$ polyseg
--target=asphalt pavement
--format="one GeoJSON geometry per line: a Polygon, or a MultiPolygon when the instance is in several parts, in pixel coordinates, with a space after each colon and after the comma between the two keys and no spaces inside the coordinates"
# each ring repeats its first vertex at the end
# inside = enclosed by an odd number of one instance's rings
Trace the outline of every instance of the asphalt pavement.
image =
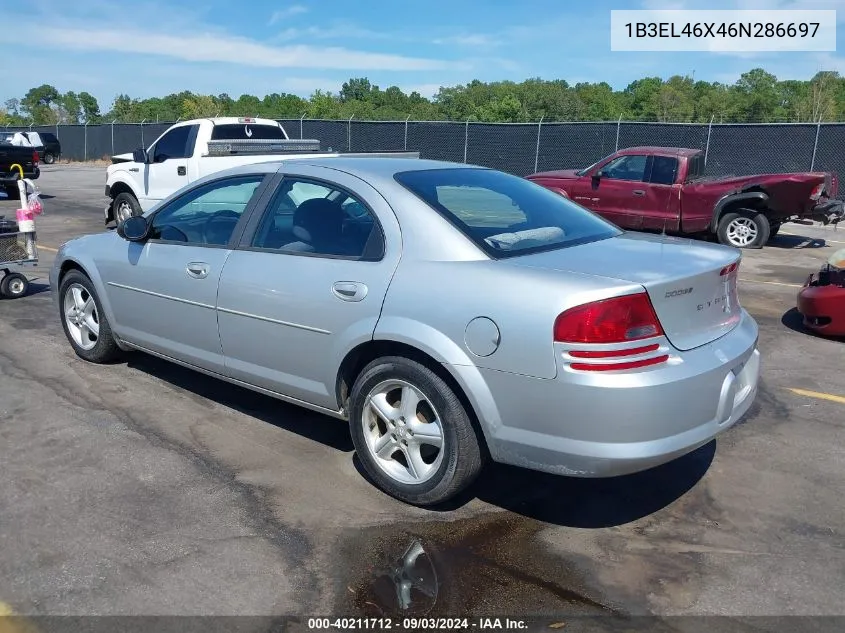
{"type": "MultiPolygon", "coordinates": [[[[77,358],[65,340],[48,289],[47,273],[57,246],[74,236],[103,230],[105,168],[49,166],[39,180],[46,212],[37,220],[42,262],[28,273],[33,282],[29,296],[0,302],[0,607],[25,615],[377,615],[397,612],[397,591],[391,576],[403,556],[421,546],[411,607],[414,613],[461,615],[540,614],[557,619],[578,614],[750,615],[845,615],[845,503],[845,344],[803,333],[793,308],[798,287],[834,250],[845,247],[845,230],[791,225],[766,249],[746,252],[740,272],[741,301],[761,325],[762,390],[750,414],[716,441],[673,463],[633,476],[604,480],[571,479],[500,466],[491,466],[471,493],[438,512],[413,508],[387,497],[361,476],[345,424],[136,353],[113,365],[97,367],[77,358]]],[[[14,215],[15,203],[0,199],[0,214],[14,215]]]]}

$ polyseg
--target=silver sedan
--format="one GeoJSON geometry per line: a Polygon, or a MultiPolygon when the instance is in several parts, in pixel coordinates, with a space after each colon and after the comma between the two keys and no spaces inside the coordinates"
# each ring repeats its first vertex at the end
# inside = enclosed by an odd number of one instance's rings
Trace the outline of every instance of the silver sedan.
{"type": "Polygon", "coordinates": [[[385,492],[416,505],[438,504],[470,486],[487,459],[565,475],[585,477],[613,476],[650,468],[694,450],[736,422],[756,398],[759,371],[758,328],[736,298],[739,250],[662,236],[626,233],[573,202],[527,180],[490,169],[416,159],[335,157],[243,166],[195,181],[143,215],[127,219],[113,231],[78,238],[62,245],[50,277],[63,328],[75,353],[87,361],[103,363],[130,349],[150,353],[240,385],[348,421],[355,448],[368,474],[385,492]]]}

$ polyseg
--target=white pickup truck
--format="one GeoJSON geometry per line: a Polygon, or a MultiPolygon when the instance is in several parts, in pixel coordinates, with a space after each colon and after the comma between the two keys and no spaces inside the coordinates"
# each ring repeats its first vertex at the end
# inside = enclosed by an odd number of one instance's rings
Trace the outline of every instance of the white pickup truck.
{"type": "MultiPolygon", "coordinates": [[[[257,118],[220,117],[179,122],[170,127],[147,148],[140,148],[129,154],[116,155],[112,157],[113,164],[108,167],[105,194],[111,200],[105,209],[105,223],[122,220],[132,215],[139,215],[184,186],[206,175],[239,165],[298,158],[338,156],[342,153],[321,150],[319,140],[291,140],[282,126],[274,120],[257,118]]],[[[367,152],[342,155],[369,156],[400,156],[418,158],[419,152],[367,152]]]]}

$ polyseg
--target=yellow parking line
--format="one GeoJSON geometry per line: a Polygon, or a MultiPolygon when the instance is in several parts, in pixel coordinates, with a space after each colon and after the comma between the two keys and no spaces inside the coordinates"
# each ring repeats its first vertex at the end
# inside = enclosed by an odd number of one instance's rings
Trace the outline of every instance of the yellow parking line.
{"type": "Polygon", "coordinates": [[[843,404],[845,404],[845,397],[836,395],[794,388],[788,388],[788,390],[798,395],[814,398],[826,400],[843,404]]]}
{"type": "Polygon", "coordinates": [[[58,249],[52,247],[44,246],[39,244],[36,248],[41,249],[51,252],[57,253],[58,249]]]}
{"type": "Polygon", "coordinates": [[[804,286],[801,284],[796,284],[779,282],[763,280],[744,278],[740,278],[739,281],[750,283],[755,283],[773,285],[789,287],[797,288],[801,288],[804,286]]]}

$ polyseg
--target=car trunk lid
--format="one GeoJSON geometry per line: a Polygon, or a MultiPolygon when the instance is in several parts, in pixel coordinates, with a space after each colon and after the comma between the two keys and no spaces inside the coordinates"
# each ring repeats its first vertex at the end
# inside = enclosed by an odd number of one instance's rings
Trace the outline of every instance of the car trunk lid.
{"type": "Polygon", "coordinates": [[[737,293],[737,272],[740,256],[736,249],[684,239],[645,234],[626,233],[618,237],[586,244],[518,257],[509,260],[510,264],[589,274],[642,285],[647,292],[666,335],[672,345],[681,350],[690,350],[713,341],[731,331],[740,321],[741,309],[737,293]]]}

